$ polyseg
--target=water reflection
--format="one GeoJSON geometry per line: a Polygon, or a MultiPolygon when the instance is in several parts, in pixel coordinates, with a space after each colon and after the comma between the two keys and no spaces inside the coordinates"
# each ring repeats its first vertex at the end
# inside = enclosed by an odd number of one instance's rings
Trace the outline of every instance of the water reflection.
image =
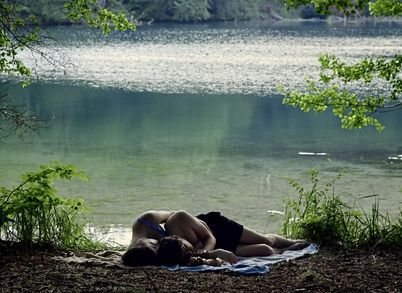
{"type": "MultiPolygon", "coordinates": [[[[50,114],[53,118],[49,128],[44,130],[41,137],[28,138],[24,141],[10,140],[0,146],[2,184],[15,184],[15,176],[23,172],[36,169],[39,164],[56,160],[74,164],[88,173],[91,179],[88,183],[77,182],[59,185],[63,193],[83,196],[93,209],[95,224],[121,224],[128,226],[136,214],[148,209],[187,209],[195,213],[210,210],[221,210],[230,216],[262,230],[266,223],[266,210],[282,210],[283,199],[295,193],[283,178],[287,177],[300,178],[308,182],[309,168],[318,167],[325,177],[335,176],[344,169],[349,173],[339,187],[345,195],[362,196],[374,190],[385,198],[385,207],[393,209],[398,206],[401,173],[396,164],[394,169],[387,161],[389,156],[400,154],[402,135],[392,124],[401,124],[401,116],[396,112],[387,114],[386,124],[391,123],[384,132],[378,133],[371,129],[348,131],[340,129],[338,120],[328,114],[306,114],[282,105],[280,98],[272,96],[200,95],[140,93],[121,90],[49,84],[34,84],[25,91],[19,91],[27,104],[36,105],[43,113],[50,114]],[[301,156],[300,152],[311,153],[326,153],[326,156],[301,156]],[[250,212],[255,213],[255,217],[249,217],[250,212]]],[[[279,218],[270,224],[277,228],[279,218]]]]}

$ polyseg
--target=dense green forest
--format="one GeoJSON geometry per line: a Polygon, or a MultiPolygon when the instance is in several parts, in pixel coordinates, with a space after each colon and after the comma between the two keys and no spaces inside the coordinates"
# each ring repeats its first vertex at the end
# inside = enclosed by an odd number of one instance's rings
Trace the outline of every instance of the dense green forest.
{"type": "MultiPolygon", "coordinates": [[[[265,20],[287,18],[296,18],[301,17],[305,18],[316,17],[322,17],[314,12],[314,8],[305,6],[297,9],[287,9],[281,0],[96,0],[97,4],[102,8],[106,8],[112,11],[125,13],[128,18],[138,23],[145,22],[189,22],[212,21],[232,21],[255,20],[265,20]]],[[[66,15],[64,5],[66,0],[39,0],[35,1],[27,0],[19,0],[17,11],[23,16],[34,15],[39,23],[47,25],[68,24],[72,22],[66,15]]],[[[16,2],[11,0],[7,2],[13,3],[16,2]]]]}

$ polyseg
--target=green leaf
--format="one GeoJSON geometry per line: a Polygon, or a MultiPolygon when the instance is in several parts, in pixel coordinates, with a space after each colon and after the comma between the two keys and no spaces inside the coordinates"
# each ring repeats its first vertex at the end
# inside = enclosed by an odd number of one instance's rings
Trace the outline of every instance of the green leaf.
{"type": "Polygon", "coordinates": [[[333,55],[322,55],[319,59],[321,65],[319,77],[317,81],[310,79],[307,80],[307,84],[306,91],[296,90],[291,91],[282,89],[281,92],[285,95],[283,103],[299,108],[303,111],[307,112],[311,110],[318,112],[322,112],[331,107],[332,113],[340,118],[342,128],[350,129],[355,128],[360,128],[368,126],[374,126],[379,132],[385,128],[378,119],[373,117],[374,113],[390,107],[401,104],[402,82],[400,73],[402,68],[402,55],[396,55],[392,58],[366,58],[358,62],[349,65],[341,61],[333,55]],[[349,84],[353,82],[361,82],[368,85],[375,80],[381,80],[390,90],[386,96],[379,95],[375,96],[369,94],[363,95],[359,95],[351,91],[347,90],[349,84]]]}

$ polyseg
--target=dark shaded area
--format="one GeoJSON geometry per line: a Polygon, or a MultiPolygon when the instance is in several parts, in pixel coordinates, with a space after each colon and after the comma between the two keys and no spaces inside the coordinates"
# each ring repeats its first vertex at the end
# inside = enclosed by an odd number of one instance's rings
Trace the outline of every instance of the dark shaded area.
{"type": "Polygon", "coordinates": [[[224,272],[212,273],[195,273],[173,272],[158,268],[141,268],[130,271],[114,268],[108,268],[90,265],[72,265],[59,261],[51,260],[53,256],[67,253],[50,249],[38,248],[28,249],[20,245],[6,242],[0,242],[0,277],[1,283],[0,292],[149,292],[230,292],[402,292],[402,252],[400,248],[385,248],[369,251],[354,251],[332,248],[324,248],[316,255],[287,263],[282,263],[274,267],[270,273],[262,276],[241,276],[224,272]]]}

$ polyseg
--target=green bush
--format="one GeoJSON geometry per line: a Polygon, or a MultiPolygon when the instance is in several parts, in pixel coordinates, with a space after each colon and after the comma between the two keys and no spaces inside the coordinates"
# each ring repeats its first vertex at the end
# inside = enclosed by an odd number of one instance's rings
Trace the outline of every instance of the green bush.
{"type": "Polygon", "coordinates": [[[297,181],[292,179],[288,179],[289,183],[298,191],[298,198],[295,200],[287,200],[285,210],[285,218],[282,227],[282,234],[290,238],[300,238],[307,239],[322,244],[340,244],[344,246],[354,248],[368,246],[374,247],[380,244],[387,245],[402,245],[402,211],[394,220],[388,213],[384,214],[380,213],[378,196],[376,198],[370,213],[368,213],[362,209],[356,209],[355,205],[349,205],[344,202],[339,195],[336,195],[334,185],[340,175],[330,182],[325,183],[322,187],[318,185],[318,170],[312,170],[311,175],[312,186],[311,190],[307,190],[297,181]]]}
{"type": "Polygon", "coordinates": [[[17,241],[25,243],[28,245],[37,244],[44,244],[64,248],[74,248],[83,249],[94,246],[95,242],[85,234],[84,228],[87,223],[85,216],[87,211],[82,199],[63,198],[57,195],[57,191],[54,185],[54,181],[60,179],[71,179],[75,177],[86,180],[85,174],[77,171],[73,166],[55,163],[47,166],[41,166],[37,172],[29,173],[22,176],[22,183],[13,189],[8,189],[4,187],[0,187],[0,238],[4,240],[17,241]]]}

